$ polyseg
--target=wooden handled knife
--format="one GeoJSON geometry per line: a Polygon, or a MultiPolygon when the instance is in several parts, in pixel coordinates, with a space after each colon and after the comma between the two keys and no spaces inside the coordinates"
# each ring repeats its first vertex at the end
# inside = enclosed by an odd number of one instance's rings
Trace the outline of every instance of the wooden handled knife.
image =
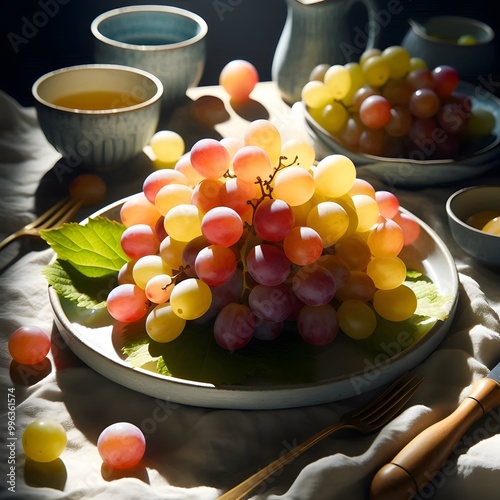
{"type": "Polygon", "coordinates": [[[500,362],[486,377],[475,382],[469,394],[452,414],[424,430],[402,449],[390,463],[383,466],[377,473],[371,483],[370,494],[371,500],[407,500],[411,498],[428,483],[432,480],[452,453],[455,447],[471,425],[492,409],[500,406],[500,362]]]}

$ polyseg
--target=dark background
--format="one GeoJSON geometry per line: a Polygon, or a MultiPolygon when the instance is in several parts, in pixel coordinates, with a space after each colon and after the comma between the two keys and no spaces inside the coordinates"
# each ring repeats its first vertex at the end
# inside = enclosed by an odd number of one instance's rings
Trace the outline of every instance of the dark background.
{"type": "MultiPolygon", "coordinates": [[[[8,0],[3,2],[0,15],[1,36],[0,41],[0,89],[15,97],[22,105],[32,105],[31,86],[38,77],[49,71],[62,67],[93,62],[93,40],[90,31],[90,22],[100,13],[120,6],[153,3],[181,7],[200,14],[209,24],[209,33],[207,41],[208,56],[201,85],[217,84],[220,71],[227,62],[237,58],[246,59],[257,67],[262,81],[271,79],[272,58],[286,18],[286,0],[180,0],[167,2],[108,0],[8,0]],[[46,22],[37,27],[26,37],[26,42],[14,47],[11,41],[13,34],[21,36],[30,22],[44,20],[42,4],[54,15],[46,16],[46,22]]],[[[487,23],[499,34],[496,39],[497,47],[500,36],[500,17],[495,11],[498,7],[498,0],[400,0],[401,13],[393,17],[390,23],[381,35],[380,48],[400,43],[408,29],[407,19],[411,17],[422,19],[435,15],[456,15],[472,17],[487,23]]],[[[398,0],[376,0],[381,9],[398,0]]],[[[354,9],[353,15],[363,16],[362,11],[354,9]]],[[[500,77],[496,81],[500,84],[500,77]]]]}

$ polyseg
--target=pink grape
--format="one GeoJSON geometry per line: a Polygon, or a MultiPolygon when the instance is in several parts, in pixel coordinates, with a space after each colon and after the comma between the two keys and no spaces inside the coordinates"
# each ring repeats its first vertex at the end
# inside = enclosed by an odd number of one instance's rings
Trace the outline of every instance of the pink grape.
{"type": "Polygon", "coordinates": [[[383,190],[375,191],[375,198],[377,202],[379,207],[380,213],[383,217],[392,219],[398,213],[400,204],[398,199],[396,195],[391,192],[383,190]]]}
{"type": "Polygon", "coordinates": [[[327,269],[334,278],[337,290],[343,287],[347,282],[349,278],[351,272],[347,263],[341,258],[337,255],[333,254],[326,254],[321,256],[318,260],[318,264],[327,269]]]}
{"type": "Polygon", "coordinates": [[[186,177],[183,173],[173,169],[159,169],[149,174],[144,180],[142,188],[144,194],[149,201],[154,204],[157,192],[163,187],[170,184],[180,184],[187,185],[188,181],[186,177]]]}
{"type": "Polygon", "coordinates": [[[283,244],[283,249],[285,254],[292,263],[303,266],[304,265],[312,264],[319,259],[323,251],[323,243],[319,234],[313,229],[307,226],[298,226],[291,229],[284,239],[283,244]]]}
{"type": "Polygon", "coordinates": [[[214,324],[214,336],[217,343],[223,348],[229,350],[235,350],[243,348],[252,339],[254,332],[256,323],[254,315],[249,307],[244,304],[232,303],[225,306],[218,315],[214,324]]]}
{"type": "Polygon", "coordinates": [[[297,327],[300,335],[305,341],[315,346],[323,346],[328,344],[335,339],[338,334],[339,329],[339,325],[335,309],[329,304],[318,306],[305,305],[298,314],[297,323],[297,327]]]}
{"type": "Polygon", "coordinates": [[[120,220],[127,228],[135,224],[148,224],[154,229],[156,226],[158,220],[161,216],[154,203],[150,202],[145,195],[141,192],[127,199],[122,206],[120,210],[120,220]]]}
{"type": "Polygon", "coordinates": [[[248,304],[253,313],[258,317],[264,320],[272,322],[280,322],[286,319],[291,314],[293,305],[290,291],[285,285],[272,286],[268,286],[257,284],[251,289],[248,299],[248,304]]]}
{"type": "Polygon", "coordinates": [[[411,114],[408,108],[398,105],[391,107],[390,113],[391,117],[389,122],[385,126],[385,131],[392,137],[401,137],[405,136],[409,132],[413,119],[411,114]]]}
{"type": "Polygon", "coordinates": [[[379,128],[380,129],[367,129],[362,131],[360,136],[359,143],[359,150],[361,153],[373,155],[378,156],[383,156],[385,152],[387,143],[387,139],[383,129],[379,128]]]}
{"type": "Polygon", "coordinates": [[[431,89],[435,87],[435,81],[431,71],[426,68],[420,68],[422,69],[417,69],[409,73],[406,78],[408,82],[412,86],[414,90],[425,88],[431,89]]]}
{"type": "Polygon", "coordinates": [[[220,195],[221,204],[231,208],[237,212],[241,216],[243,216],[252,209],[252,208],[249,202],[255,198],[256,193],[256,189],[255,185],[238,178],[230,178],[221,186],[220,195]]]}
{"type": "Polygon", "coordinates": [[[303,302],[308,305],[317,306],[329,303],[335,295],[336,291],[336,285],[335,280],[331,273],[320,265],[303,266],[292,278],[292,288],[297,297],[303,302]]]}
{"type": "Polygon", "coordinates": [[[151,254],[155,254],[158,252],[160,241],[156,232],[148,224],[135,224],[125,229],[121,237],[121,247],[128,257],[135,260],[143,256],[151,254]]]}
{"type": "Polygon", "coordinates": [[[194,187],[191,199],[191,203],[195,205],[204,212],[207,212],[211,209],[220,206],[221,204],[220,190],[223,185],[222,181],[218,179],[204,179],[194,187]]]}
{"type": "Polygon", "coordinates": [[[285,201],[278,199],[266,199],[259,204],[254,214],[254,229],[257,235],[264,240],[274,242],[283,240],[294,226],[294,214],[292,209],[285,201]]]}
{"type": "Polygon", "coordinates": [[[107,298],[107,309],[111,316],[118,321],[125,322],[133,322],[145,316],[150,306],[150,303],[144,291],[138,286],[134,284],[122,284],[112,289],[107,298]]]}
{"type": "Polygon", "coordinates": [[[342,302],[348,300],[358,300],[364,302],[368,302],[372,300],[376,289],[372,279],[363,271],[352,271],[347,279],[345,284],[336,291],[336,298],[342,302]]]}
{"type": "Polygon", "coordinates": [[[378,91],[372,87],[367,85],[362,87],[356,91],[353,97],[353,109],[359,112],[360,106],[368,97],[376,95],[380,95],[378,91]]]}
{"type": "Polygon", "coordinates": [[[210,286],[219,286],[229,281],[236,271],[237,264],[235,255],[232,249],[218,245],[209,245],[198,252],[194,262],[196,276],[210,286]]]}
{"type": "Polygon", "coordinates": [[[120,269],[118,273],[117,280],[118,284],[123,284],[127,283],[134,284],[133,273],[133,268],[136,261],[131,260],[125,263],[120,269]]]}
{"type": "Polygon", "coordinates": [[[235,101],[243,101],[248,100],[250,94],[259,80],[259,75],[254,65],[247,61],[239,59],[226,63],[219,76],[219,83],[235,101]]]}
{"type": "Polygon", "coordinates": [[[456,89],[459,83],[459,75],[457,71],[452,67],[447,65],[441,65],[436,67],[432,70],[432,74],[434,78],[435,84],[435,89],[436,93],[440,96],[448,96],[453,93],[456,89]]]}
{"type": "Polygon", "coordinates": [[[431,89],[425,88],[416,90],[411,96],[408,107],[412,115],[420,119],[429,118],[435,116],[440,108],[440,101],[438,95],[431,89]]]}
{"type": "Polygon", "coordinates": [[[190,153],[185,153],[177,162],[173,169],[181,173],[186,177],[187,181],[187,185],[192,187],[196,186],[199,182],[203,180],[204,178],[199,172],[195,170],[191,163],[190,158],[190,153]]]}
{"type": "Polygon", "coordinates": [[[404,242],[404,246],[410,245],[414,243],[418,240],[420,233],[420,226],[416,220],[411,217],[407,215],[402,213],[398,213],[393,219],[401,228],[403,230],[404,242]]]}
{"type": "Polygon", "coordinates": [[[291,267],[290,262],[282,250],[269,244],[261,244],[251,248],[247,256],[247,267],[250,274],[258,283],[269,286],[278,285],[284,282],[290,273],[291,267]]]}
{"type": "Polygon", "coordinates": [[[209,245],[209,243],[204,236],[200,236],[186,243],[182,252],[182,264],[185,269],[185,271],[188,276],[195,277],[197,276],[195,270],[195,260],[199,252],[204,248],[209,245]]]}
{"type": "Polygon", "coordinates": [[[202,232],[205,237],[210,243],[228,247],[233,245],[239,241],[243,233],[243,222],[239,214],[234,210],[228,207],[223,207],[219,206],[211,209],[203,216],[201,227],[202,232]]]}
{"type": "Polygon", "coordinates": [[[158,274],[149,279],[149,281],[147,282],[144,290],[147,298],[152,302],[156,304],[166,303],[169,300],[174,284],[172,280],[172,277],[166,274],[158,274]]]}
{"type": "Polygon", "coordinates": [[[267,180],[272,173],[273,169],[270,158],[264,150],[258,146],[246,145],[239,149],[235,154],[232,161],[235,175],[240,179],[247,182],[252,183],[256,182],[257,178],[261,178],[263,180],[267,180]]]}
{"type": "Polygon", "coordinates": [[[231,161],[229,153],[223,145],[219,141],[209,138],[198,140],[192,147],[190,155],[190,160],[193,168],[206,178],[217,179],[223,176],[230,167],[231,161]]]}
{"type": "Polygon", "coordinates": [[[35,365],[43,361],[50,351],[51,341],[47,332],[41,328],[36,326],[21,326],[14,331],[10,336],[8,342],[8,349],[10,354],[14,361],[24,365],[35,365]]]}
{"type": "Polygon", "coordinates": [[[119,470],[124,470],[132,468],[138,464],[143,457],[146,450],[146,442],[143,432],[136,426],[127,422],[119,422],[110,425],[103,430],[100,434],[97,441],[97,449],[104,463],[112,469],[119,470]]]}
{"type": "Polygon", "coordinates": [[[359,116],[361,120],[367,127],[377,129],[381,128],[387,125],[391,118],[391,106],[388,100],[382,96],[378,95],[374,95],[366,98],[362,103],[359,110],[359,116]]]}

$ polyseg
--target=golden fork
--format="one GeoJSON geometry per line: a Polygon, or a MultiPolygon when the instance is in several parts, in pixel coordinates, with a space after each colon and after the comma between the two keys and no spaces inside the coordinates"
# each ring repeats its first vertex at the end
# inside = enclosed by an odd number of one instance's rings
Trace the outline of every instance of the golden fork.
{"type": "Polygon", "coordinates": [[[339,421],[330,425],[294,448],[232,489],[220,496],[217,500],[242,500],[256,488],[259,484],[317,443],[340,429],[350,428],[363,433],[369,433],[378,430],[395,417],[412,397],[424,379],[406,373],[397,380],[374,400],[362,407],[343,415],[339,421]]]}
{"type": "Polygon", "coordinates": [[[39,236],[39,231],[43,229],[50,229],[58,227],[72,218],[82,205],[83,200],[71,197],[67,197],[58,202],[36,219],[10,235],[0,242],[0,250],[16,239],[23,236],[30,236],[35,237],[39,236]]]}

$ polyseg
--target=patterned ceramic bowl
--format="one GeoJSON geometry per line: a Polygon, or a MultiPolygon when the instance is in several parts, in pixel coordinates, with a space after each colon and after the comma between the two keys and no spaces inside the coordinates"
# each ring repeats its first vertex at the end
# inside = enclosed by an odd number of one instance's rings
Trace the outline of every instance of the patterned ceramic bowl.
{"type": "Polygon", "coordinates": [[[163,88],[162,84],[158,78],[142,70],[118,65],[83,65],[60,69],[49,73],[39,78],[34,84],[32,89],[40,125],[47,139],[62,155],[70,167],[82,166],[97,169],[106,169],[115,168],[139,154],[155,132],[159,121],[163,88]]]}
{"type": "Polygon", "coordinates": [[[183,98],[187,89],[198,84],[203,72],[206,56],[206,37],[208,30],[207,23],[199,16],[189,11],[179,8],[157,5],[148,5],[144,6],[132,6],[115,9],[104,13],[95,18],[91,25],[91,30],[96,40],[95,51],[95,59],[97,63],[121,64],[143,69],[157,76],[164,84],[163,104],[168,106],[183,98]]]}

